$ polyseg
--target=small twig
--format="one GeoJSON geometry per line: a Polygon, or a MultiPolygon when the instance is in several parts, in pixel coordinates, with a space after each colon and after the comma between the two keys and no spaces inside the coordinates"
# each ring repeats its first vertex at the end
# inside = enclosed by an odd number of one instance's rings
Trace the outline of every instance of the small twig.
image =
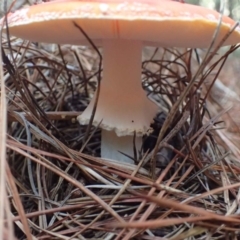
{"type": "MultiPolygon", "coordinates": [[[[63,112],[59,111],[57,112],[44,112],[49,120],[63,120],[68,121],[66,120],[71,120],[75,121],[77,117],[77,116],[81,114],[81,112],[63,112]]],[[[17,120],[16,114],[17,115],[19,114],[19,112],[12,111],[8,111],[8,121],[11,122],[16,122],[17,120]]],[[[29,114],[25,112],[20,112],[21,116],[23,116],[26,120],[31,121],[33,120],[32,116],[29,114]]]]}

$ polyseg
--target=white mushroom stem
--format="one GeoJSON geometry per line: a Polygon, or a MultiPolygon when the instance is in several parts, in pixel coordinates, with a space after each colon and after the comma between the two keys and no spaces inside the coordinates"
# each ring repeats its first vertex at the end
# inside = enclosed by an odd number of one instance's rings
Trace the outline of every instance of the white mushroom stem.
{"type": "MultiPolygon", "coordinates": [[[[157,111],[157,106],[147,98],[145,91],[142,88],[141,80],[142,46],[141,41],[123,40],[112,40],[103,40],[103,78],[101,82],[100,93],[96,112],[93,124],[96,126],[102,119],[102,134],[101,155],[102,157],[127,162],[132,162],[132,160],[119,153],[120,151],[132,157],[134,156],[133,149],[133,139],[134,131],[136,134],[136,146],[138,151],[140,149],[142,140],[142,135],[148,131],[151,122],[157,111]]],[[[91,115],[95,99],[95,96],[82,115],[78,118],[81,124],[87,124],[91,115]]]]}
{"type": "Polygon", "coordinates": [[[122,162],[133,163],[132,159],[124,155],[125,154],[126,154],[131,157],[134,158],[134,154],[133,150],[134,144],[138,152],[141,147],[142,143],[142,138],[140,137],[136,137],[134,143],[134,137],[130,135],[131,136],[122,136],[118,137],[114,131],[110,131],[102,129],[101,140],[101,154],[102,158],[117,160],[122,162]]]}

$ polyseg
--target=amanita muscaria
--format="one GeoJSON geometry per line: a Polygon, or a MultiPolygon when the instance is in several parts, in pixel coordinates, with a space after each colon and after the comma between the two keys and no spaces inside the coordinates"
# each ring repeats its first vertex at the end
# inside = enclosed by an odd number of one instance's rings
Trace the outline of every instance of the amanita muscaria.
{"type": "MultiPolygon", "coordinates": [[[[85,45],[87,41],[75,24],[83,29],[96,45],[103,48],[103,71],[99,98],[93,123],[96,127],[101,121],[100,126],[102,130],[101,157],[128,162],[133,162],[128,157],[124,156],[120,152],[133,156],[133,136],[135,132],[137,149],[141,149],[142,135],[146,134],[149,129],[152,120],[157,112],[157,105],[148,99],[141,83],[141,55],[143,46],[176,47],[205,48],[210,45],[217,27],[220,26],[215,41],[217,45],[236,23],[235,21],[226,16],[222,17],[221,23],[219,23],[221,16],[218,12],[203,7],[166,0],[96,0],[92,1],[70,0],[62,0],[44,3],[19,10],[8,14],[8,25],[10,34],[21,38],[39,42],[63,44],[85,45]]],[[[80,124],[88,124],[93,108],[95,98],[94,96],[87,108],[78,118],[80,124]]],[[[240,30],[238,26],[227,39],[223,45],[231,45],[240,42],[240,30]]]]}

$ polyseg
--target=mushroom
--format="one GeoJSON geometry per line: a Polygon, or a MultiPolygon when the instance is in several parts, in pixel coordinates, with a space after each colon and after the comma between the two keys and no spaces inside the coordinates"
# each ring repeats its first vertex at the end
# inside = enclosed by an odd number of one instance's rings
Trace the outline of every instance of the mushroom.
{"type": "MultiPolygon", "coordinates": [[[[141,148],[142,136],[148,132],[152,120],[157,112],[157,105],[148,99],[141,85],[141,53],[144,45],[152,45],[162,47],[176,47],[205,48],[209,46],[221,19],[215,44],[218,44],[237,22],[226,16],[221,17],[218,12],[198,6],[167,0],[130,0],[126,1],[118,0],[98,0],[92,1],[70,0],[63,0],[44,3],[19,10],[8,15],[8,25],[10,34],[25,39],[47,43],[70,44],[79,45],[86,44],[86,39],[76,26],[80,26],[97,46],[103,46],[103,78],[101,82],[100,92],[93,124],[97,126],[99,122],[102,130],[101,157],[132,163],[132,159],[123,154],[133,157],[133,140],[135,135],[135,142],[137,150],[141,148]]],[[[93,108],[96,96],[94,96],[87,108],[78,118],[80,124],[88,124],[93,108]]],[[[225,41],[224,45],[237,44],[240,40],[240,30],[238,26],[225,41]]]]}

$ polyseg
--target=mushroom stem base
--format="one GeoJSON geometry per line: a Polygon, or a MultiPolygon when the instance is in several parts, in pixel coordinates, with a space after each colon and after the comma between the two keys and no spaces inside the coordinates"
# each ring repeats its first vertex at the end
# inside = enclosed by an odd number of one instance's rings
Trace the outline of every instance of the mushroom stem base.
{"type": "MultiPolygon", "coordinates": [[[[121,162],[134,163],[133,159],[134,157],[134,147],[133,142],[134,136],[124,136],[118,137],[114,131],[112,131],[102,130],[101,152],[101,157],[104,158],[110,159],[117,160],[121,162]],[[125,154],[131,157],[131,158],[128,157],[124,155],[125,154]]],[[[138,152],[141,147],[142,143],[142,137],[136,137],[135,139],[135,143],[137,154],[137,158],[138,156],[138,152]]]]}

